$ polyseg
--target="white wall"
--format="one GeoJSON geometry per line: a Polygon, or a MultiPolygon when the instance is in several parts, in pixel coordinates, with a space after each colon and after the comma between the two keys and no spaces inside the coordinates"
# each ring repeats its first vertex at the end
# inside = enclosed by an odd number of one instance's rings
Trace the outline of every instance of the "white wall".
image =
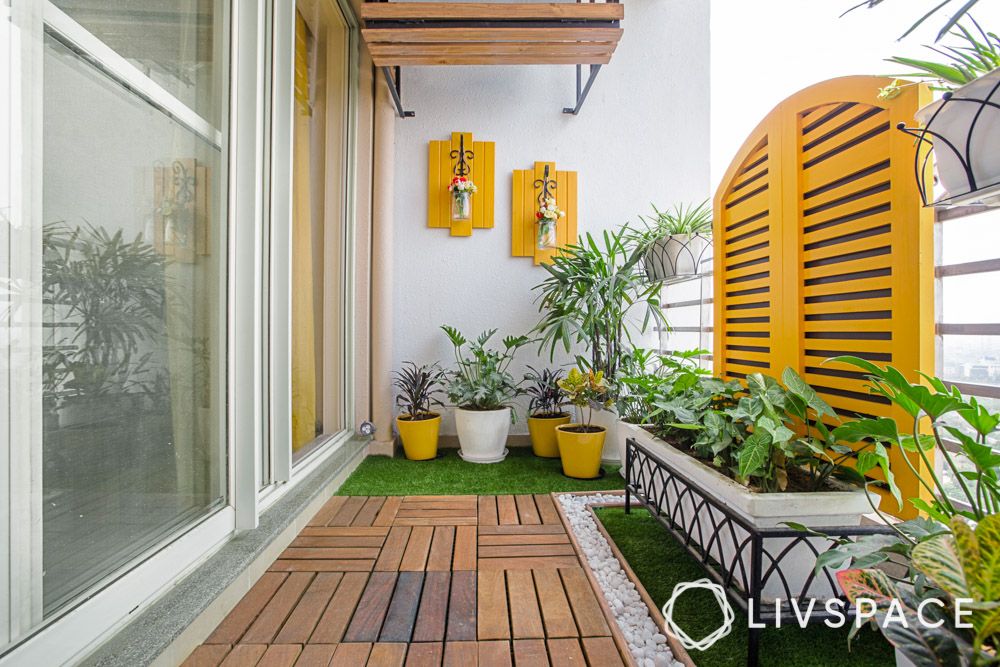
{"type": "MultiPolygon", "coordinates": [[[[559,169],[579,171],[579,232],[594,232],[613,227],[650,210],[650,201],[665,206],[676,201],[699,201],[709,196],[709,3],[702,0],[626,0],[624,36],[610,64],[603,68],[579,116],[564,115],[561,108],[573,105],[575,83],[573,66],[403,68],[403,102],[417,117],[396,122],[394,319],[392,335],[394,367],[406,360],[451,362],[451,350],[439,324],[453,324],[469,335],[498,326],[500,335],[526,333],[539,318],[532,289],[546,274],[528,258],[511,258],[511,170],[530,168],[535,161],[554,160],[559,169]],[[471,131],[477,140],[496,141],[496,186],[495,227],[466,238],[450,237],[447,230],[426,227],[427,142],[449,138],[451,131],[471,131]]],[[[544,364],[533,347],[522,351],[514,371],[519,379],[526,364],[544,364]]],[[[522,410],[515,433],[525,433],[522,410]]],[[[445,422],[444,433],[454,433],[450,419],[445,422]]]]}

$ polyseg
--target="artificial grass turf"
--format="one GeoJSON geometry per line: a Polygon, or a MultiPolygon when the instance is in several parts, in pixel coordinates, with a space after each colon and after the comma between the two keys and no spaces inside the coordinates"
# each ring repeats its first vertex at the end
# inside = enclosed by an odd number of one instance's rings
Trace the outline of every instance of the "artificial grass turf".
{"type": "Polygon", "coordinates": [[[617,471],[620,466],[605,466],[606,473],[601,480],[576,480],[563,476],[559,459],[547,459],[535,457],[530,448],[512,448],[504,461],[492,464],[474,464],[463,461],[456,450],[442,450],[442,455],[430,461],[410,461],[402,457],[368,456],[339,489],[338,495],[464,495],[530,494],[556,492],[624,489],[624,483],[617,471]]]}
{"type": "MultiPolygon", "coordinates": [[[[676,583],[704,579],[705,572],[645,509],[635,509],[629,516],[620,508],[597,508],[596,513],[656,605],[662,606],[669,598],[676,583]]],[[[797,626],[764,629],[760,645],[760,666],[765,667],[885,667],[895,664],[893,651],[878,632],[863,628],[848,648],[847,636],[848,628],[834,629],[818,624],[802,629],[797,626]]],[[[722,614],[712,593],[702,588],[684,593],[675,603],[674,620],[691,638],[705,637],[722,624],[722,614]]],[[[747,619],[738,611],[732,633],[704,652],[690,651],[692,660],[700,667],[735,667],[746,665],[747,619]]]]}

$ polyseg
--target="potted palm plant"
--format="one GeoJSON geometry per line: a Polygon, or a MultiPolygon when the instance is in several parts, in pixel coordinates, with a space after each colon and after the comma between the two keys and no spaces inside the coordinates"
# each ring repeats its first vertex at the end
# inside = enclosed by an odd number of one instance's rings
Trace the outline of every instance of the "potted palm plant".
{"type": "MultiPolygon", "coordinates": [[[[548,272],[547,278],[537,286],[539,310],[544,314],[534,330],[540,334],[540,347],[548,350],[551,360],[559,348],[572,353],[575,344],[584,347],[585,353],[576,355],[576,365],[601,374],[609,389],[609,398],[614,398],[622,361],[632,347],[633,333],[653,324],[664,328],[667,324],[659,303],[659,285],[649,283],[641,267],[642,251],[629,244],[630,231],[624,227],[615,231],[604,231],[600,244],[590,233],[581,237],[576,244],[568,245],[548,263],[540,265],[548,272]]],[[[593,420],[608,430],[602,460],[616,463],[619,459],[616,435],[618,414],[611,408],[594,411],[593,420]]]]}
{"type": "Polygon", "coordinates": [[[643,266],[649,281],[659,283],[680,277],[698,274],[702,262],[711,257],[712,210],[707,201],[697,205],[678,204],[666,211],[661,211],[654,205],[654,216],[642,218],[646,226],[644,230],[638,231],[633,238],[643,254],[643,266]]]}
{"type": "Polygon", "coordinates": [[[590,370],[582,372],[574,367],[566,378],[559,381],[558,385],[566,395],[567,400],[578,408],[581,416],[581,423],[566,424],[556,428],[557,441],[564,474],[570,477],[581,479],[594,479],[601,476],[601,456],[607,431],[605,427],[592,424],[594,408],[602,409],[610,406],[609,389],[600,370],[596,373],[590,370]]]}
{"type": "Polygon", "coordinates": [[[524,393],[529,397],[528,416],[528,425],[533,451],[536,456],[547,458],[558,458],[559,452],[556,437],[556,427],[570,422],[570,415],[562,409],[564,397],[558,383],[562,378],[562,371],[546,369],[539,371],[530,366],[524,380],[528,383],[524,393]]]}
{"type": "Polygon", "coordinates": [[[520,388],[508,369],[518,349],[530,342],[526,336],[509,336],[503,339],[503,351],[488,349],[487,345],[497,329],[485,332],[470,343],[456,328],[445,325],[441,327],[453,345],[456,365],[448,376],[447,393],[455,407],[455,417],[461,457],[467,461],[477,463],[495,463],[503,460],[507,452],[505,445],[514,414],[509,404],[520,394],[520,388]],[[467,354],[465,348],[469,344],[467,354]]]}
{"type": "MultiPolygon", "coordinates": [[[[928,47],[947,57],[946,61],[935,61],[898,57],[890,58],[891,62],[914,69],[904,77],[931,83],[934,89],[945,92],[942,98],[920,109],[915,116],[924,128],[910,132],[933,143],[938,177],[946,193],[943,198],[954,200],[1000,184],[1000,108],[1000,36],[984,30],[970,17],[973,30],[958,23],[950,34],[958,42],[944,48],[928,47]]],[[[905,84],[894,83],[880,92],[881,99],[894,98],[905,84]]]]}
{"type": "Polygon", "coordinates": [[[444,406],[437,396],[442,393],[446,373],[436,365],[418,366],[412,362],[404,362],[402,370],[394,372],[393,386],[398,390],[395,402],[402,412],[396,419],[397,427],[406,457],[411,460],[427,460],[436,458],[441,417],[439,413],[431,411],[434,406],[444,406]]]}

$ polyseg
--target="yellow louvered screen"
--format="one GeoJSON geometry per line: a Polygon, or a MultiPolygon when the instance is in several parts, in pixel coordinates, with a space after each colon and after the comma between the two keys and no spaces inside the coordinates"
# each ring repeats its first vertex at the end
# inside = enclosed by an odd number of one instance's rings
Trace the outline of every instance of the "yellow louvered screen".
{"type": "Polygon", "coordinates": [[[304,115],[311,115],[309,64],[309,47],[312,36],[301,13],[296,10],[295,43],[294,83],[294,91],[297,111],[304,115]]]}
{"type": "Polygon", "coordinates": [[[533,169],[513,171],[512,187],[512,257],[532,257],[535,265],[550,260],[560,249],[540,249],[537,242],[538,225],[536,215],[539,208],[539,197],[547,166],[549,171],[549,179],[552,183],[551,193],[556,197],[557,206],[567,214],[556,223],[556,240],[559,248],[577,242],[577,171],[557,171],[554,162],[535,162],[533,169]]]}
{"type": "Polygon", "coordinates": [[[471,236],[473,229],[494,227],[495,179],[495,142],[474,141],[472,134],[455,132],[449,141],[430,141],[428,161],[428,226],[432,228],[449,228],[452,236],[471,236]],[[471,197],[472,215],[470,220],[451,220],[451,196],[447,188],[455,174],[463,147],[466,152],[467,162],[470,172],[468,176],[477,187],[477,192],[471,197]]]}
{"type": "MultiPolygon", "coordinates": [[[[876,99],[877,90],[890,82],[876,77],[847,77],[812,86],[783,102],[755,130],[734,161],[717,192],[715,202],[715,365],[721,376],[740,379],[755,371],[778,377],[786,366],[794,367],[843,417],[888,416],[909,428],[908,417],[881,397],[869,395],[863,374],[845,364],[823,363],[830,357],[847,354],[896,367],[917,382],[917,371],[933,372],[933,213],[922,208],[914,174],[914,141],[894,128],[899,121],[912,124],[915,111],[931,98],[924,87],[911,87],[888,103],[876,99]]],[[[903,498],[923,497],[916,479],[901,460],[902,452],[891,452],[903,498]]],[[[917,514],[909,504],[899,513],[891,497],[883,503],[885,510],[909,518],[917,514]]]]}

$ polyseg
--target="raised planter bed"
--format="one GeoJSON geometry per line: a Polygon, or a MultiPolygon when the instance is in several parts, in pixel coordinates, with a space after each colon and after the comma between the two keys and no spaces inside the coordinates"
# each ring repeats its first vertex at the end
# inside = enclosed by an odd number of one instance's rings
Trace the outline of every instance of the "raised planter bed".
{"type": "MultiPolygon", "coordinates": [[[[779,620],[795,623],[795,614],[787,601],[797,599],[801,608],[816,600],[810,623],[835,617],[825,611],[824,602],[831,598],[843,599],[833,570],[825,567],[818,575],[814,570],[816,557],[833,546],[831,542],[782,525],[785,521],[795,521],[834,537],[892,533],[888,526],[860,526],[862,511],[855,492],[756,494],[649,434],[626,439],[626,513],[634,501],[644,506],[703,567],[710,579],[723,586],[739,613],[757,623],[772,626],[779,620]],[[825,496],[818,504],[798,496],[825,496]],[[773,603],[777,598],[783,602],[779,610],[773,603]],[[851,523],[837,525],[846,518],[851,523]]],[[[760,629],[749,629],[748,664],[756,664],[760,629]]],[[[843,612],[850,617],[849,605],[844,603],[843,612]]],[[[860,500],[867,504],[862,491],[860,500]]]]}

